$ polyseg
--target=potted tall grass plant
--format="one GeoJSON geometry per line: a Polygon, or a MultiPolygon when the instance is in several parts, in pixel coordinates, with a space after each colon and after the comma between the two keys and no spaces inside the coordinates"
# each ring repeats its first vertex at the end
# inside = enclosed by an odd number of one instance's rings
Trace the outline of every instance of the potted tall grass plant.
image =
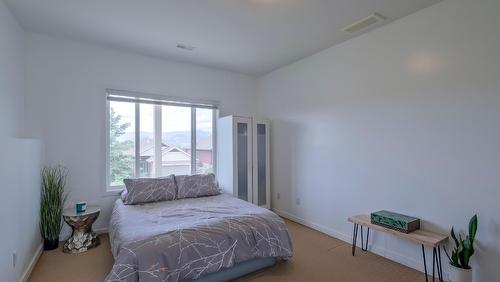
{"type": "Polygon", "coordinates": [[[451,267],[450,268],[450,282],[472,282],[472,269],[469,263],[471,258],[474,253],[474,243],[478,225],[477,216],[478,215],[474,215],[469,222],[468,234],[463,238],[461,234],[458,234],[458,239],[452,226],[451,232],[451,236],[455,244],[450,256],[445,248],[445,252],[449,259],[451,267]]]}
{"type": "Polygon", "coordinates": [[[64,204],[66,197],[64,190],[66,183],[67,169],[61,166],[48,166],[43,168],[41,173],[42,179],[40,214],[40,227],[41,235],[44,241],[44,250],[52,250],[58,248],[59,236],[62,226],[62,216],[64,204]]]}

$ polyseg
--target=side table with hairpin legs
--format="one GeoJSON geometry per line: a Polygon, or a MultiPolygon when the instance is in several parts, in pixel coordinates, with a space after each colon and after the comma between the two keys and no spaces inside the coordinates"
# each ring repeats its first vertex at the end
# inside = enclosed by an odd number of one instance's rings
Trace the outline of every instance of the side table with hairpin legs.
{"type": "Polygon", "coordinates": [[[420,244],[422,249],[423,262],[426,282],[428,281],[427,264],[426,262],[425,247],[431,247],[433,251],[432,279],[434,282],[436,267],[437,269],[438,280],[443,281],[443,276],[441,260],[441,246],[447,241],[448,237],[444,235],[424,230],[417,230],[410,233],[404,233],[378,225],[372,224],[369,215],[359,215],[348,218],[348,221],[354,224],[352,248],[352,255],[355,255],[358,233],[359,229],[361,229],[361,248],[364,252],[368,250],[368,244],[370,229],[371,229],[386,233],[391,234],[400,238],[420,244]],[[366,227],[366,241],[364,238],[363,227],[366,227]]]}

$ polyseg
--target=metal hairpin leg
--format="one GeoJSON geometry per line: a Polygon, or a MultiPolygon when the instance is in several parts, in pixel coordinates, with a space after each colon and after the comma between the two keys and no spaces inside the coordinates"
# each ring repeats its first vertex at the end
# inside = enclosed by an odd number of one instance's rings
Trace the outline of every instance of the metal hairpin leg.
{"type": "Polygon", "coordinates": [[[434,282],[435,280],[435,261],[437,260],[436,257],[436,248],[433,248],[433,259],[432,274],[432,281],[434,282]]]}
{"type": "Polygon", "coordinates": [[[355,254],[355,250],[356,248],[357,238],[358,224],[354,224],[353,235],[352,252],[353,257],[355,254]]]}
{"type": "Polygon", "coordinates": [[[359,226],[359,224],[354,224],[353,234],[352,253],[353,257],[355,255],[355,251],[357,243],[357,238],[359,227],[361,227],[361,248],[363,251],[367,251],[368,247],[368,242],[369,238],[370,228],[367,228],[367,237],[365,242],[363,232],[363,226],[359,226]]]}
{"type": "Polygon", "coordinates": [[[363,246],[364,239],[363,238],[363,226],[361,226],[361,248],[363,251],[367,251],[368,247],[368,243],[370,231],[370,228],[367,228],[367,236],[365,244],[365,246],[363,246]]]}
{"type": "MultiPolygon", "coordinates": [[[[440,246],[438,246],[436,250],[436,247],[433,247],[433,256],[432,277],[432,281],[434,282],[435,280],[435,276],[436,266],[437,268],[438,279],[442,282],[443,282],[443,277],[442,266],[441,257],[440,246]]],[[[422,252],[424,265],[424,269],[426,282],[428,282],[428,276],[426,264],[425,249],[424,245],[422,243],[422,252]]]]}
{"type": "Polygon", "coordinates": [[[428,278],[427,271],[426,262],[425,249],[423,244],[421,245],[422,247],[422,251],[424,266],[424,270],[426,282],[428,282],[428,278]]]}
{"type": "Polygon", "coordinates": [[[438,272],[439,280],[442,282],[443,280],[443,276],[442,267],[440,246],[438,246],[437,260],[438,268],[438,272]]]}

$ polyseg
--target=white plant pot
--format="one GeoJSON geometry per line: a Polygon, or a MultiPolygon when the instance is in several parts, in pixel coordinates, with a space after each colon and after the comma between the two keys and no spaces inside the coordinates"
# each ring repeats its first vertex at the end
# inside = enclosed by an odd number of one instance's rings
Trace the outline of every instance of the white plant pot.
{"type": "Polygon", "coordinates": [[[464,269],[456,267],[452,265],[450,265],[450,270],[449,274],[450,282],[472,282],[472,269],[464,269]]]}

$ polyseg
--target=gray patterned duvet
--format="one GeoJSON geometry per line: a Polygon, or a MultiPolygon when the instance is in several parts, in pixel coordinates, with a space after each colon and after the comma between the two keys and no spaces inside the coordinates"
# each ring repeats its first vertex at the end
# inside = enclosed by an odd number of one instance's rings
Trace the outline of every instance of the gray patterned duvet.
{"type": "Polygon", "coordinates": [[[166,201],[141,205],[124,205],[121,199],[117,199],[111,218],[109,234],[112,251],[116,262],[105,281],[175,281],[196,279],[210,273],[216,272],[254,258],[275,257],[288,258],[292,256],[292,245],[285,222],[272,212],[225,194],[215,196],[166,201]]]}

